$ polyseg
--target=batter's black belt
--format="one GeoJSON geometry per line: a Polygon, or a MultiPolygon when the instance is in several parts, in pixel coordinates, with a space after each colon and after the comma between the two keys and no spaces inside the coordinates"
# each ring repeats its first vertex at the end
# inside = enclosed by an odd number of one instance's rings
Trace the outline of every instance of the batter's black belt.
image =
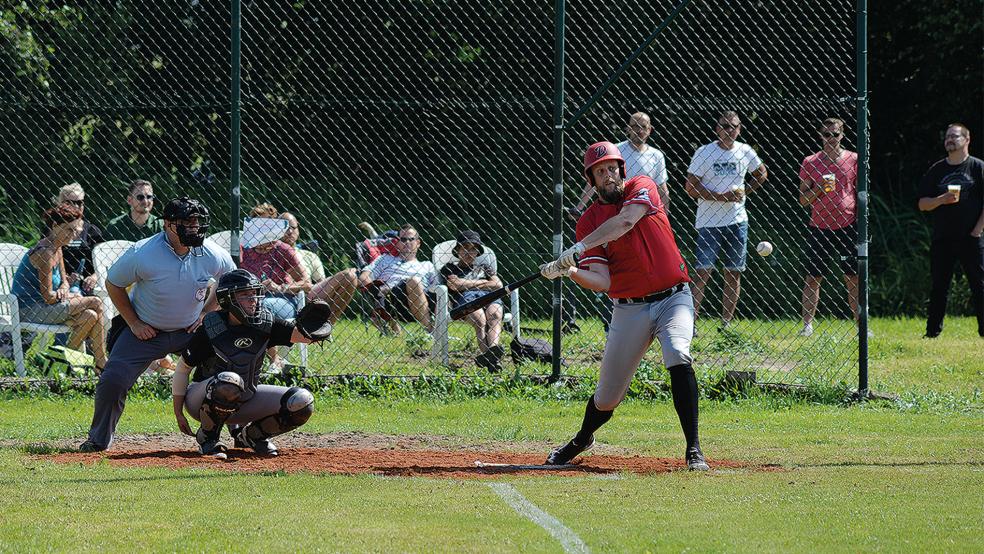
{"type": "Polygon", "coordinates": [[[683,291],[685,284],[681,283],[674,287],[648,295],[644,297],[628,298],[618,298],[613,300],[618,304],[627,304],[650,303],[663,300],[678,292],[683,291]]]}

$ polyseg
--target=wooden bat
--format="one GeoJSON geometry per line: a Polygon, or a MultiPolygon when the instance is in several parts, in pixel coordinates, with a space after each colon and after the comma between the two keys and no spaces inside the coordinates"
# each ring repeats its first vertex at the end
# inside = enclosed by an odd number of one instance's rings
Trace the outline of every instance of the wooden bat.
{"type": "Polygon", "coordinates": [[[510,294],[512,290],[518,288],[535,280],[542,276],[538,269],[537,272],[526,276],[514,282],[492,291],[476,299],[460,305],[449,312],[452,320],[457,320],[462,318],[472,312],[482,308],[510,294]]]}

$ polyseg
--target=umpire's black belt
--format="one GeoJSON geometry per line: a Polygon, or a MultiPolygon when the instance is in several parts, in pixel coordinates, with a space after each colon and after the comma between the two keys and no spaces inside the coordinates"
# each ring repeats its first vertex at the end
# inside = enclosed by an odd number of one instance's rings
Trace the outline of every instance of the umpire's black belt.
{"type": "Polygon", "coordinates": [[[683,282],[671,288],[657,292],[644,297],[628,298],[618,298],[614,300],[618,304],[627,304],[650,303],[663,300],[674,294],[683,290],[685,285],[683,282]]]}

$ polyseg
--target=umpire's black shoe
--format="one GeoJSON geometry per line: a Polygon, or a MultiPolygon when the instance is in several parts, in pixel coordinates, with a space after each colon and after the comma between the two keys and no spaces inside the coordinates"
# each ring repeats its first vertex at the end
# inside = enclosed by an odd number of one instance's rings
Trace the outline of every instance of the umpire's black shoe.
{"type": "Polygon", "coordinates": [[[85,440],[78,448],[79,451],[85,453],[97,452],[106,450],[106,448],[95,443],[90,440],[85,440]]]}
{"type": "Polygon", "coordinates": [[[566,444],[553,450],[548,456],[545,463],[547,465],[564,465],[568,464],[577,456],[583,452],[592,448],[596,442],[592,434],[586,445],[578,445],[573,438],[566,444]]]}
{"type": "Polygon", "coordinates": [[[694,447],[688,448],[685,456],[687,465],[690,471],[708,471],[710,468],[706,461],[700,448],[696,446],[694,447]]]}

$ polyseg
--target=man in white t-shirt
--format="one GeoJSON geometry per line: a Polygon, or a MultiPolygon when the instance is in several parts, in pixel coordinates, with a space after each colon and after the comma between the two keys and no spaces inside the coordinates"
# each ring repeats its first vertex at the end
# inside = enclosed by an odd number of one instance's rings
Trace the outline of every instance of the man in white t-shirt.
{"type": "MultiPolygon", "coordinates": [[[[657,185],[657,189],[665,209],[669,210],[669,191],[665,157],[662,151],[647,144],[647,140],[652,132],[651,119],[645,112],[637,112],[631,115],[626,128],[627,140],[616,145],[625,161],[625,180],[640,175],[645,175],[651,177],[657,185]]],[[[570,215],[576,221],[591,199],[594,193],[594,187],[586,185],[582,192],[578,203],[575,209],[570,215]]]]}
{"type": "Polygon", "coordinates": [[[717,120],[716,130],[718,140],[697,149],[689,166],[686,184],[686,194],[698,201],[695,226],[698,234],[695,252],[696,262],[694,266],[696,273],[692,288],[696,315],[704,297],[704,289],[720,256],[724,270],[724,288],[722,304],[722,328],[727,327],[733,318],[740,292],[741,272],[745,270],[748,230],[748,218],[745,207],[745,198],[767,180],[767,169],[750,145],[736,141],[741,129],[740,119],[734,111],[724,111],[717,120]],[[746,187],[745,174],[751,174],[752,178],[746,187]]]}
{"type": "Polygon", "coordinates": [[[429,332],[432,331],[430,300],[427,295],[427,290],[435,273],[435,269],[431,261],[419,261],[416,257],[420,244],[420,235],[413,226],[407,224],[402,226],[399,232],[398,255],[382,254],[362,270],[358,277],[360,286],[365,289],[377,288],[379,298],[385,301],[380,307],[400,319],[415,320],[429,332]]]}

